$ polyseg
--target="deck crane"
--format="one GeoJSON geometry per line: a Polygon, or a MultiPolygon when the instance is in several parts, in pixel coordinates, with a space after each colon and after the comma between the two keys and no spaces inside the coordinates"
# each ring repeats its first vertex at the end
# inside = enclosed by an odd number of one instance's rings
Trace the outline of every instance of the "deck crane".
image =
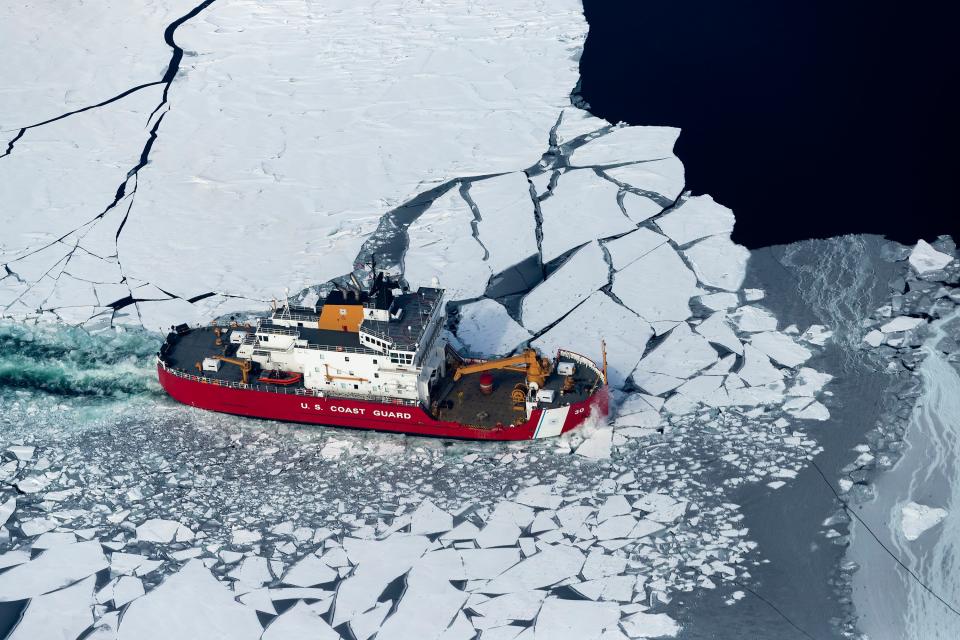
{"type": "Polygon", "coordinates": [[[458,381],[465,375],[492,370],[508,370],[526,374],[526,384],[517,382],[511,395],[513,402],[518,404],[523,402],[530,389],[536,390],[542,388],[553,369],[553,365],[549,359],[540,357],[535,349],[527,348],[520,355],[477,363],[458,367],[454,373],[453,380],[458,381]]]}

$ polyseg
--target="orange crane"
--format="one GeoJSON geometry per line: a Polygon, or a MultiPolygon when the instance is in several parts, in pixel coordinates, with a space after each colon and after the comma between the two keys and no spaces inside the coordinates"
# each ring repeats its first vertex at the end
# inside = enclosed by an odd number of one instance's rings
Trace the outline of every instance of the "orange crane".
{"type": "Polygon", "coordinates": [[[350,376],[334,375],[330,373],[330,369],[328,364],[325,364],[325,378],[327,382],[331,382],[335,379],[348,380],[362,382],[369,382],[369,379],[354,376],[350,376]]]}
{"type": "Polygon", "coordinates": [[[464,375],[497,369],[514,371],[526,374],[526,381],[529,386],[542,387],[553,369],[552,363],[546,358],[541,359],[535,349],[525,349],[520,355],[457,367],[452,380],[457,381],[464,375]]]}
{"type": "Polygon", "coordinates": [[[236,365],[240,368],[243,384],[248,384],[249,375],[253,367],[251,360],[247,360],[228,357],[220,355],[212,356],[212,357],[217,360],[236,365]]]}

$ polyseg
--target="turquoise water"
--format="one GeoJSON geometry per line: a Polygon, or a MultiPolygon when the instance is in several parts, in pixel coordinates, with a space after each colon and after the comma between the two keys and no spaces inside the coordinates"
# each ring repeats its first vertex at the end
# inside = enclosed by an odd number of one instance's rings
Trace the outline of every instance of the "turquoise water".
{"type": "Polygon", "coordinates": [[[80,328],[50,323],[29,324],[5,320],[0,322],[0,392],[8,393],[12,390],[33,391],[60,397],[87,397],[122,398],[159,391],[154,368],[154,356],[162,340],[160,336],[141,330],[114,328],[90,332],[80,328]]]}

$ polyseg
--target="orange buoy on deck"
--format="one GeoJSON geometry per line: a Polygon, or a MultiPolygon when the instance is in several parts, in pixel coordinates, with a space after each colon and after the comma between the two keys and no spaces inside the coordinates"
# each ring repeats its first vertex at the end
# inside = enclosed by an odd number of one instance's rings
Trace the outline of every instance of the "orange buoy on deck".
{"type": "Polygon", "coordinates": [[[479,377],[479,381],[480,389],[481,393],[485,395],[489,395],[493,393],[494,381],[493,376],[489,373],[484,373],[479,377]]]}

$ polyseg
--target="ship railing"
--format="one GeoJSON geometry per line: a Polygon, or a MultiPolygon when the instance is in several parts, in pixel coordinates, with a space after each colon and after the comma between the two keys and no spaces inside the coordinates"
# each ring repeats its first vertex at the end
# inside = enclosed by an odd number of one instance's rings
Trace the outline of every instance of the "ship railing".
{"type": "Polygon", "coordinates": [[[299,332],[297,330],[279,326],[270,324],[261,324],[258,328],[258,333],[268,333],[274,335],[280,335],[299,336],[299,332]]]}
{"type": "Polygon", "coordinates": [[[273,319],[278,319],[305,322],[315,323],[318,321],[318,317],[314,314],[309,315],[294,313],[287,313],[279,310],[274,312],[271,317],[273,319]]]}
{"type": "Polygon", "coordinates": [[[163,364],[165,370],[173,375],[184,379],[211,385],[244,390],[262,391],[263,392],[310,397],[331,398],[340,398],[403,406],[418,406],[418,400],[384,396],[377,396],[360,394],[340,393],[330,393],[314,389],[302,387],[288,387],[272,385],[252,384],[245,384],[241,382],[205,377],[171,368],[163,364]]]}
{"type": "Polygon", "coordinates": [[[360,347],[323,345],[308,343],[306,344],[298,344],[296,348],[304,348],[314,350],[351,353],[378,355],[380,352],[370,349],[360,347]]]}
{"type": "Polygon", "coordinates": [[[602,378],[603,374],[602,370],[589,358],[578,353],[564,349],[558,349],[557,354],[558,358],[567,358],[589,368],[598,376],[602,378]]]}

